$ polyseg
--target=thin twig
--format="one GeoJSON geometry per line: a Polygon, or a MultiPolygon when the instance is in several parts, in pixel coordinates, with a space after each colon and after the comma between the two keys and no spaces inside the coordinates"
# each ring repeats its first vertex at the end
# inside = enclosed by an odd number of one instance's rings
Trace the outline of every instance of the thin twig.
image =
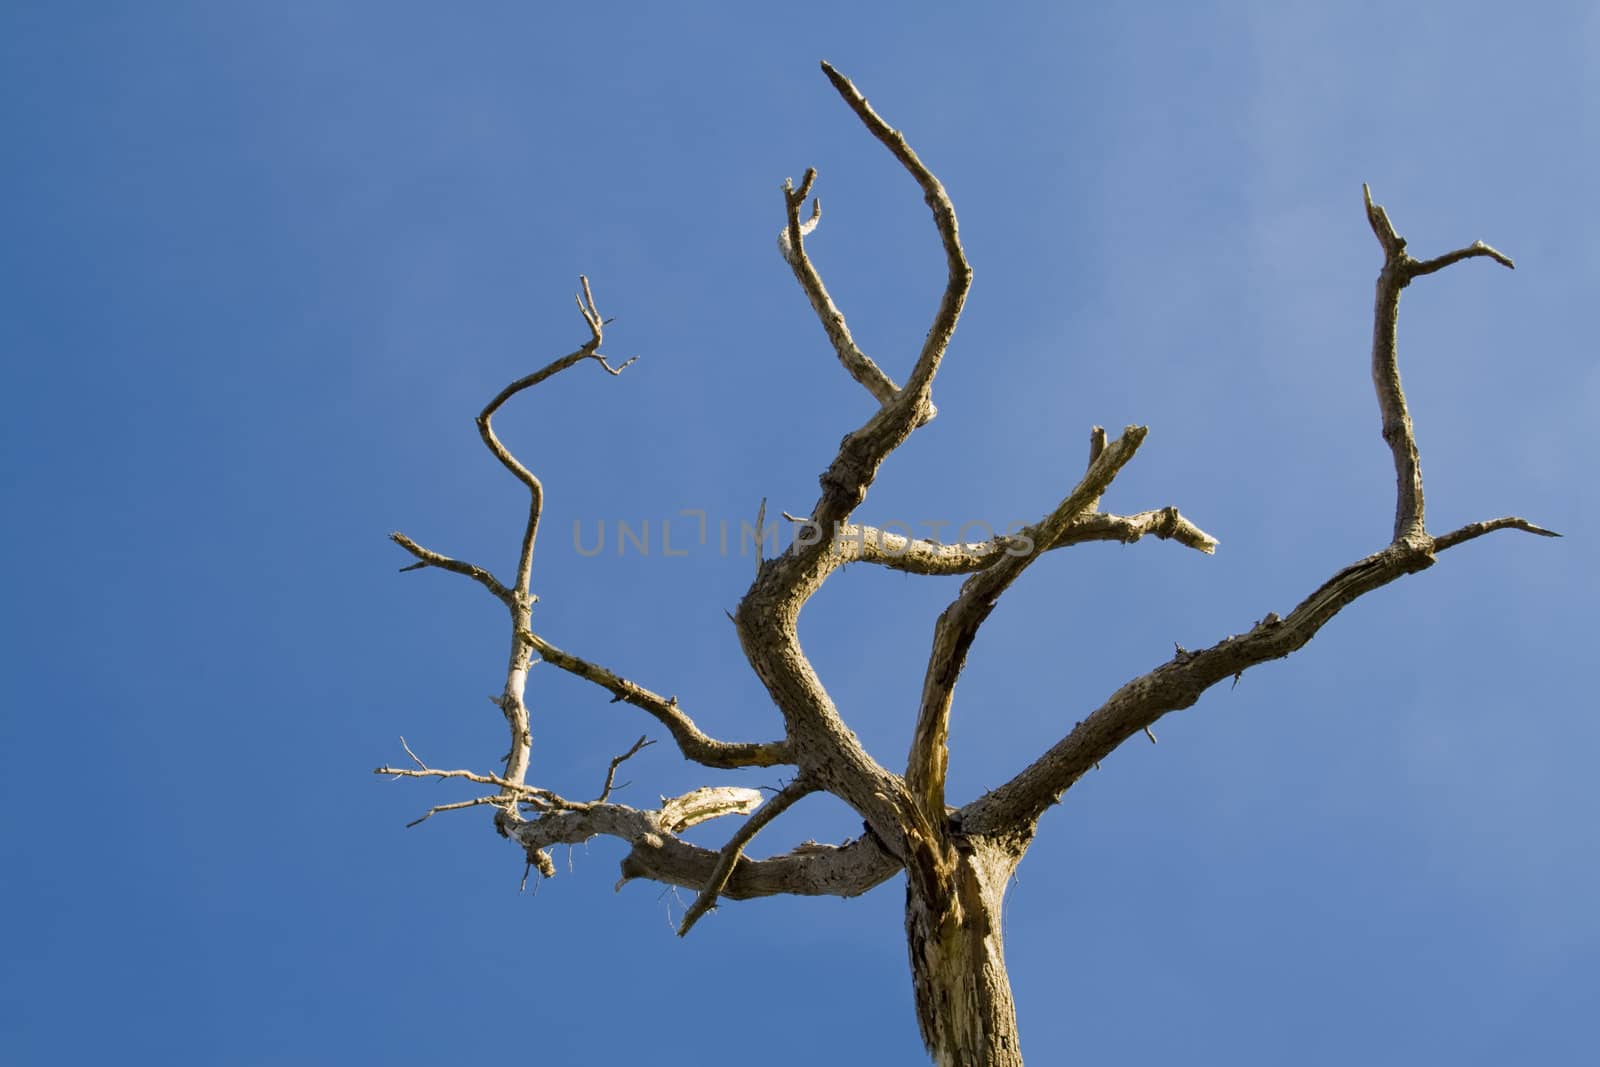
{"type": "Polygon", "coordinates": [[[404,534],[397,532],[390,534],[390,539],[418,558],[418,563],[401,568],[401,573],[428,567],[433,567],[468,577],[482,585],[501,602],[512,604],[512,592],[489,571],[473,564],[453,559],[423,547],[404,534]]]}
{"type": "Polygon", "coordinates": [[[620,765],[642,749],[655,743],[647,739],[646,735],[641,735],[629,750],[611,760],[602,791],[595,803],[603,803],[608,799],[612,790],[616,773],[620,765]]]}
{"type": "Polygon", "coordinates": [[[1465,542],[1495,531],[1513,529],[1539,536],[1555,538],[1562,537],[1560,533],[1541,527],[1527,520],[1517,517],[1505,517],[1469,524],[1434,539],[1434,551],[1443,551],[1465,542]]]}
{"type": "Polygon", "coordinates": [[[399,739],[402,746],[408,756],[416,763],[418,768],[425,771],[430,769],[410,748],[402,734],[399,739]]]}
{"type": "Polygon", "coordinates": [[[541,807],[573,811],[587,810],[591,805],[583,802],[570,801],[551,791],[515,782],[502,776],[485,774],[464,770],[445,770],[426,768],[417,770],[391,767],[386,765],[375,769],[373,773],[400,777],[447,779],[461,779],[480,784],[497,786],[506,791],[498,798],[503,801],[511,799],[524,800],[541,807]]]}
{"type": "Polygon", "coordinates": [[[424,815],[406,824],[406,828],[413,828],[428,820],[435,814],[472,807],[484,805],[504,805],[507,799],[502,793],[463,801],[438,805],[428,809],[424,815]]]}

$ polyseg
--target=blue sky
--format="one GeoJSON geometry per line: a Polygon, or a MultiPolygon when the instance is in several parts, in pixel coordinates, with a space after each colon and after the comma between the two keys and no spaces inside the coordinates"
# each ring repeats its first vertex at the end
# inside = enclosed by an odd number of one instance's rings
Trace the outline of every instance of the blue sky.
{"type": "MultiPolygon", "coordinates": [[[[476,811],[403,826],[453,787],[373,778],[405,738],[433,765],[490,769],[506,744],[495,708],[507,636],[497,604],[453,575],[405,574],[389,530],[507,572],[524,498],[477,442],[470,418],[500,386],[584,340],[571,296],[583,271],[611,325],[607,351],[641,359],[617,380],[582,366],[508,407],[501,433],[545,479],[550,501],[534,579],[543,636],[683,700],[716,735],[766,740],[778,726],[724,619],[751,577],[748,557],[575,551],[572,524],[751,519],[758,504],[804,510],[840,436],[870,414],[870,399],[842,373],[775,249],[782,179],[816,165],[826,216],[809,247],[865,349],[902,378],[930,317],[943,269],[921,197],[816,72],[829,58],[909,137],[954,198],[977,282],[934,395],[942,414],[887,464],[863,515],[868,521],[1036,520],[1080,474],[1089,425],[1150,424],[1150,439],[1104,503],[1118,512],[1174,504],[1222,541],[1214,559],[1159,542],[1059,552],[1030,571],[985,628],[956,699],[950,794],[960,802],[1002,781],[1132,675],[1278,611],[1389,537],[1393,486],[1366,367],[1378,249],[1360,209],[1365,180],[1420,256],[1486,239],[1518,260],[1514,274],[1477,260],[1415,283],[1402,301],[1401,362],[1418,427],[1432,529],[1520,513],[1568,538],[1487,537],[1351,607],[1294,659],[1260,668],[1117,753],[1050,813],[1007,901],[1007,948],[1029,1063],[1581,1063],[1591,1049],[1600,949],[1592,769],[1600,741],[1591,682],[1599,372],[1593,359],[1600,23],[1583,5],[1185,5],[848,6],[177,4],[0,9],[0,168],[4,521],[0,1055],[7,1063],[429,1063],[508,1051],[560,1064],[697,1064],[730,1049],[770,1065],[807,1064],[845,1037],[854,1063],[919,1063],[896,880],[857,900],[765,900],[722,907],[680,942],[670,930],[688,899],[639,882],[612,894],[621,848],[604,840],[557,856],[558,878],[519,895],[520,858],[476,811]]],[[[902,761],[933,621],[956,584],[850,568],[808,607],[801,635],[848,721],[883,762],[902,761]]],[[[577,796],[596,792],[608,759],[654,725],[577,682],[534,668],[535,781],[577,796]]],[[[661,743],[626,766],[630,804],[708,783],[775,784],[779,775],[696,772],[661,743]]],[[[763,834],[758,852],[858,832],[847,810],[812,798],[763,834]]]]}

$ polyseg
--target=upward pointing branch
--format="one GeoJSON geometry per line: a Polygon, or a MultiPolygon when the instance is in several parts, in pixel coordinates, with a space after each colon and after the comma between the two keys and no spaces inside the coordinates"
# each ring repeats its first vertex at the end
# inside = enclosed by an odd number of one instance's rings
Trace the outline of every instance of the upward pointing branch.
{"type": "Polygon", "coordinates": [[[1147,427],[1128,426],[1121,437],[1107,446],[1104,431],[1097,427],[1090,465],[1080,482],[1040,525],[1030,551],[1020,555],[1005,555],[969,579],[938,620],[926,672],[905,780],[929,823],[936,825],[944,820],[948,756],[947,743],[955,684],[965,664],[967,653],[1000,597],[1030,565],[1046,551],[1071,521],[1092,507],[1123,467],[1130,461],[1147,434],[1147,427]]]}
{"type": "Polygon", "coordinates": [[[953,205],[939,180],[918,157],[901,133],[893,128],[872,109],[866,99],[849,80],[824,60],[820,66],[836,90],[869,130],[894,156],[918,183],[933,214],[946,257],[948,282],[934,320],[904,391],[914,395],[928,388],[954,331],[971,284],[972,270],[960,242],[957,218],[953,205]]]}
{"type": "Polygon", "coordinates": [[[811,216],[803,222],[800,214],[818,173],[812,168],[806,171],[797,191],[788,178],[783,187],[787,220],[779,239],[780,252],[789,264],[845,369],[883,405],[891,404],[900,389],[879,366],[858,347],[843,314],[834,302],[804,247],[804,237],[814,231],[821,218],[820,200],[814,200],[811,216]]]}
{"type": "Polygon", "coordinates": [[[1362,185],[1368,221],[1385,254],[1385,263],[1377,279],[1372,350],[1372,375],[1382,418],[1382,434],[1393,455],[1397,481],[1397,496],[1393,539],[1420,545],[1426,539],[1423,484],[1414,428],[1401,384],[1397,358],[1397,328],[1400,291],[1416,277],[1435,272],[1466,258],[1487,257],[1512,270],[1514,261],[1481,241],[1421,263],[1406,253],[1406,241],[1396,233],[1383,207],[1373,202],[1368,185],[1362,185]]]}
{"type": "Polygon", "coordinates": [[[582,294],[575,299],[592,336],[581,348],[506,386],[485,407],[475,420],[481,437],[489,451],[530,491],[530,509],[521,547],[514,589],[523,598],[528,597],[533,553],[542,511],[543,493],[542,482],[499,441],[492,428],[492,417],[511,397],[586,359],[594,359],[609,373],[616,376],[635,360],[630,359],[615,368],[598,352],[606,322],[598,313],[587,278],[580,275],[582,294]]]}
{"type": "Polygon", "coordinates": [[[1179,648],[1173,658],[1125,684],[1047,752],[1005,784],[966,806],[961,815],[966,834],[1030,832],[1044,810],[1059,800],[1064,791],[1119,746],[1169,712],[1192,706],[1208,688],[1253,666],[1297,651],[1343,608],[1355,600],[1402,577],[1432,567],[1437,553],[1492,532],[1511,529],[1546,537],[1561,536],[1515,515],[1473,523],[1433,539],[1424,529],[1422,484],[1414,431],[1398,376],[1396,336],[1399,293],[1411,280],[1468,258],[1486,257],[1512,269],[1511,259],[1481,241],[1427,261],[1416,261],[1405,252],[1406,243],[1364,185],[1366,214],[1386,257],[1378,279],[1373,338],[1372,374],[1383,419],[1383,434],[1393,453],[1398,480],[1394,540],[1386,547],[1341,569],[1304,599],[1284,618],[1270,612],[1250,629],[1195,652],[1179,648]]]}

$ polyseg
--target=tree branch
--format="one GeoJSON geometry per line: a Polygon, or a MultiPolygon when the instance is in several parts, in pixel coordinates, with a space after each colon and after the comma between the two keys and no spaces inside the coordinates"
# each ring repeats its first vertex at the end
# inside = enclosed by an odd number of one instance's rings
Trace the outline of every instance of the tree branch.
{"type": "Polygon", "coordinates": [[[585,810],[591,805],[584,802],[570,801],[549,790],[530,786],[499,776],[464,770],[446,770],[423,767],[418,769],[400,768],[385,765],[374,769],[373,773],[392,777],[431,778],[438,780],[459,779],[481,784],[499,786],[503,792],[496,799],[502,803],[529,803],[542,809],[585,810]]]}
{"type": "Polygon", "coordinates": [[[758,832],[800,799],[814,791],[815,787],[802,776],[791,781],[778,793],[770,799],[746,821],[721,850],[711,875],[694,902],[684,915],[678,930],[679,937],[685,936],[699,919],[714,906],[742,856],[743,850],[758,832]]]}
{"type": "MultiPolygon", "coordinates": [[[[845,726],[801,648],[797,632],[798,612],[838,564],[826,543],[802,544],[798,541],[776,559],[763,562],[734,617],[745,654],[785,717],[787,732],[803,772],[856,809],[895,855],[911,855],[907,836],[921,832],[913,824],[922,817],[899,778],[879,765],[845,726]]],[[[947,284],[907,385],[842,442],[833,461],[821,477],[821,494],[810,516],[820,529],[833,530],[861,504],[883,460],[932,414],[931,383],[955,328],[973,275],[960,244],[953,207],[939,182],[912,152],[902,136],[883,121],[848,80],[824,62],[823,71],[851,109],[916,180],[932,210],[947,262],[947,284]]],[[[800,189],[789,192],[789,245],[799,251],[798,196],[809,191],[810,181],[803,181],[800,189]]]]}
{"type": "MultiPolygon", "coordinates": [[[[1038,541],[1039,525],[1032,525],[1012,534],[996,536],[979,542],[947,544],[925,539],[914,539],[866,525],[846,524],[840,527],[832,546],[841,563],[863,562],[907,573],[935,576],[970,574],[991,566],[998,555],[1028,553],[1038,541]]],[[[1046,551],[1097,541],[1135,542],[1148,535],[1175,542],[1207,554],[1214,554],[1219,542],[1170,506],[1127,516],[1099,513],[1080,514],[1067,523],[1046,551]]]]}
{"type": "Polygon", "coordinates": [[[676,697],[665,698],[604,668],[561,650],[536,634],[525,632],[523,636],[545,661],[560,669],[591,682],[613,694],[614,702],[625,702],[646,712],[668,729],[685,757],[704,766],[725,769],[754,766],[767,767],[795,762],[788,741],[760,743],[733,743],[720,741],[704,734],[678,705],[676,697]]]}
{"type": "Polygon", "coordinates": [[[945,784],[948,758],[947,739],[954,688],[973,640],[1007,588],[1056,540],[1071,521],[1097,501],[1124,465],[1131,460],[1147,433],[1147,428],[1130,425],[1116,442],[1093,449],[1094,458],[1080,483],[1038,526],[1039,537],[1028,553],[999,556],[992,565],[967,580],[957,598],[944,610],[936,625],[905,776],[907,786],[930,824],[938,825],[945,818],[945,784]]]}
{"type": "Polygon", "coordinates": [[[814,168],[809,168],[804,174],[800,188],[796,191],[791,180],[786,178],[783,186],[787,223],[778,240],[779,250],[790,266],[844,368],[883,405],[893,401],[900,390],[886,373],[857,346],[842,312],[837,308],[804,248],[804,237],[815,229],[821,218],[820,200],[814,200],[812,213],[806,221],[801,220],[800,213],[818,174],[814,168]]]}
{"type": "Polygon", "coordinates": [[[1397,234],[1384,209],[1373,202],[1368,185],[1362,185],[1368,221],[1386,256],[1376,284],[1372,357],[1372,375],[1382,418],[1382,434],[1393,455],[1397,484],[1394,541],[1413,540],[1420,544],[1426,537],[1423,483],[1414,427],[1408,411],[1397,362],[1397,330],[1400,293],[1414,278],[1437,271],[1465,258],[1488,257],[1508,268],[1515,267],[1510,259],[1481,241],[1425,262],[1414,260],[1406,251],[1406,240],[1397,234]]]}
{"type": "Polygon", "coordinates": [[[609,797],[614,786],[615,775],[620,765],[644,748],[655,743],[642,734],[629,750],[613,758],[610,762],[601,793],[598,797],[596,802],[605,802],[609,797]]]}
{"type": "Polygon", "coordinates": [[[396,532],[389,535],[392,540],[417,558],[420,562],[401,569],[407,571],[428,567],[433,567],[468,577],[482,585],[494,596],[509,607],[514,605],[513,593],[488,571],[473,564],[459,561],[422,547],[403,533],[396,532]]]}
{"type": "Polygon", "coordinates": [[[587,359],[595,360],[614,377],[636,360],[632,358],[614,368],[599,351],[605,323],[595,305],[587,278],[580,274],[581,294],[574,299],[590,331],[590,340],[577,350],[506,386],[485,407],[477,417],[476,424],[484,444],[506,469],[530,491],[530,509],[520,550],[515,590],[523,596],[528,596],[532,558],[542,510],[543,495],[542,482],[499,441],[492,428],[492,417],[510,398],[587,359]]]}
{"type": "Polygon", "coordinates": [[[1472,523],[1434,539],[1435,552],[1440,552],[1489,533],[1507,529],[1513,529],[1544,537],[1561,537],[1561,534],[1539,526],[1519,517],[1504,517],[1496,519],[1472,523]]]}
{"type": "MultiPolygon", "coordinates": [[[[787,853],[759,860],[744,857],[733,868],[720,896],[729,899],[750,899],[778,895],[854,897],[888,880],[901,870],[901,866],[872,835],[867,835],[839,846],[806,844],[787,853]]],[[[695,890],[708,884],[721,854],[671,837],[639,840],[623,861],[618,886],[639,878],[695,890]]]]}
{"type": "Polygon", "coordinates": [[[529,647],[519,636],[531,628],[531,608],[536,599],[530,592],[531,565],[542,510],[543,490],[541,481],[500,442],[492,427],[492,417],[507,400],[583,360],[593,359],[614,376],[631,363],[632,359],[614,368],[599,351],[605,323],[596,308],[587,278],[580,275],[581,293],[575,300],[590,332],[590,340],[575,351],[506,386],[485,407],[475,420],[481,439],[495,458],[529,490],[530,500],[514,585],[508,588],[485,569],[427,550],[401,533],[391,534],[392,539],[419,559],[419,564],[404,569],[430,566],[466,575],[485,587],[510,610],[513,631],[505,684],[495,703],[501,709],[512,738],[506,761],[505,780],[519,785],[525,779],[531,757],[531,730],[524,700],[526,673],[531,661],[529,647]]]}
{"type": "Polygon", "coordinates": [[[902,134],[894,129],[873,110],[866,99],[849,80],[824,60],[821,68],[835,89],[869,130],[894,156],[917,182],[934,217],[946,256],[948,279],[945,291],[914,368],[905,388],[908,393],[919,394],[928,389],[956,327],[972,277],[972,270],[960,242],[957,218],[952,204],[942,185],[911,148],[902,134]]]}
{"type": "Polygon", "coordinates": [[[1507,518],[1472,524],[1420,547],[1401,541],[1342,569],[1298,604],[1286,619],[1270,613],[1248,631],[1196,652],[1179,648],[1172,659],[1121,687],[1108,701],[1075,726],[1068,735],[1010,781],[973,802],[961,812],[962,827],[969,833],[1016,832],[1027,828],[1081,776],[1113,752],[1126,739],[1145,730],[1166,713],[1193,705],[1205,690],[1260,663],[1287,656],[1306,645],[1322,627],[1350,602],[1399,578],[1432,566],[1434,554],[1497,529],[1515,529],[1543,536],[1560,536],[1521,519],[1507,518]]]}
{"type": "Polygon", "coordinates": [[[660,810],[641,810],[624,805],[595,802],[547,812],[531,820],[522,820],[511,813],[497,823],[501,832],[523,846],[529,865],[536,867],[544,877],[553,877],[555,867],[544,850],[555,844],[580,844],[597,835],[616,837],[634,843],[671,837],[698,823],[726,815],[748,813],[760,803],[761,795],[757,790],[738,787],[704,787],[675,798],[663,798],[660,810]]]}
{"type": "Polygon", "coordinates": [[[1050,750],[1006,784],[978,799],[961,813],[966,832],[1030,833],[1040,814],[1084,774],[1135,733],[1146,730],[1164,714],[1192,705],[1206,689],[1259,663],[1289,655],[1309,642],[1319,629],[1350,602],[1405,575],[1433,566],[1436,553],[1499,529],[1516,529],[1543,536],[1558,536],[1521,518],[1511,517],[1470,524],[1435,540],[1425,530],[1423,486],[1414,429],[1401,385],[1396,355],[1399,293],[1413,279],[1467,258],[1486,257],[1511,268],[1512,260],[1481,242],[1422,263],[1411,257],[1384,210],[1363,185],[1367,218],[1386,259],[1377,280],[1372,351],[1372,375],[1383,422],[1383,435],[1393,454],[1397,480],[1394,538],[1386,548],[1339,571],[1282,619],[1270,613],[1245,634],[1232,636],[1198,653],[1180,648],[1170,661],[1127,683],[1050,750]]]}

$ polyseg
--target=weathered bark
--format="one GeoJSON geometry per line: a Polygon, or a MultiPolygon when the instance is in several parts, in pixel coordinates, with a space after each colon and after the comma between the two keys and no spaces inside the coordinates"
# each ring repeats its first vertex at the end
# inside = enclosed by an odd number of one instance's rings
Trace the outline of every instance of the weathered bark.
{"type": "Polygon", "coordinates": [[[922,880],[908,876],[905,920],[918,1024],[929,1051],[938,1067],[1020,1067],[1022,1063],[1013,1001],[1003,953],[1001,917],[1005,889],[1021,853],[986,841],[956,838],[950,849],[951,865],[947,876],[939,880],[937,895],[929,895],[922,880]]]}

